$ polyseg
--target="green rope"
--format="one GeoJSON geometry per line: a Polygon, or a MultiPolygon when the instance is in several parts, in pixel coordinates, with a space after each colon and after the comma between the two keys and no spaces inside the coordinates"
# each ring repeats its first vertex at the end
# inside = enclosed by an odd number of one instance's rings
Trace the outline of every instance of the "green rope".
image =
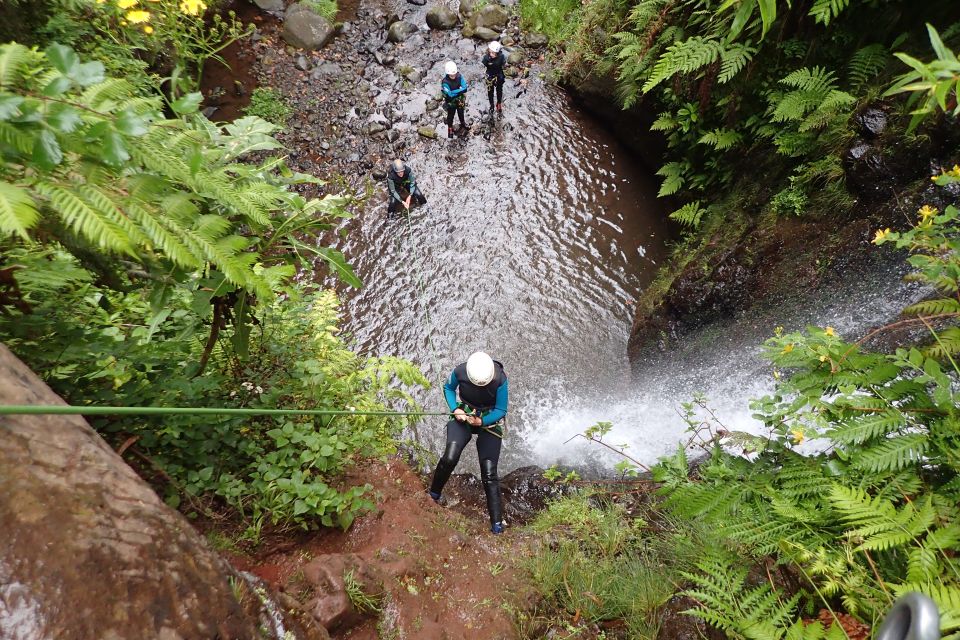
{"type": "Polygon", "coordinates": [[[308,410],[198,407],[147,407],[113,406],[27,405],[0,405],[0,415],[176,415],[224,415],[247,416],[262,415],[275,416],[312,415],[352,416],[450,416],[451,412],[401,411],[365,411],[320,409],[308,410]]]}

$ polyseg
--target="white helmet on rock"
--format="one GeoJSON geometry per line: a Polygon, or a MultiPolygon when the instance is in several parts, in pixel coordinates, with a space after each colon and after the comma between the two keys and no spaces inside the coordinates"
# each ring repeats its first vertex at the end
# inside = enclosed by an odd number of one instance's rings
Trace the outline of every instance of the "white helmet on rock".
{"type": "Polygon", "coordinates": [[[493,380],[495,373],[495,367],[494,362],[490,356],[484,352],[474,352],[468,359],[466,363],[466,369],[467,375],[471,383],[480,386],[484,386],[488,384],[493,380]]]}
{"type": "Polygon", "coordinates": [[[456,63],[452,61],[447,61],[444,68],[447,75],[455,75],[458,71],[456,63]]]}
{"type": "Polygon", "coordinates": [[[488,47],[491,52],[495,54],[499,53],[502,47],[501,42],[494,40],[489,43],[488,47]]]}

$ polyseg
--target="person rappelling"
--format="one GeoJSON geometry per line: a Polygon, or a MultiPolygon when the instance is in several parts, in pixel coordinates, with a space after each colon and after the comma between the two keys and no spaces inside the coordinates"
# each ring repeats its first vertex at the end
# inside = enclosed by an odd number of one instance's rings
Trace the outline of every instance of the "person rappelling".
{"type": "Polygon", "coordinates": [[[445,74],[441,82],[441,89],[443,94],[447,113],[446,118],[446,123],[448,131],[448,138],[452,138],[455,134],[452,126],[455,111],[458,116],[461,130],[465,132],[467,128],[465,120],[466,94],[468,87],[466,79],[458,71],[456,63],[452,61],[447,61],[444,68],[445,74]]]}
{"type": "Polygon", "coordinates": [[[503,88],[505,81],[505,74],[504,69],[507,61],[506,56],[499,41],[494,40],[489,43],[487,51],[482,57],[481,61],[486,69],[486,82],[491,118],[495,113],[502,116],[503,88]],[[494,93],[496,93],[496,105],[494,101],[494,93]]]}
{"type": "Polygon", "coordinates": [[[438,462],[429,491],[430,496],[436,503],[440,501],[444,486],[458,463],[461,453],[473,436],[477,435],[477,449],[482,481],[486,497],[492,533],[499,534],[503,532],[504,526],[501,503],[501,496],[497,468],[503,436],[503,421],[506,415],[508,404],[508,381],[502,364],[483,352],[474,352],[466,362],[456,366],[444,387],[445,400],[453,416],[446,426],[447,434],[445,451],[438,462]]]}
{"type": "Polygon", "coordinates": [[[413,171],[399,158],[394,160],[387,174],[387,183],[389,200],[388,207],[388,213],[394,213],[401,209],[409,210],[412,202],[421,205],[426,203],[426,198],[419,189],[413,171]]]}

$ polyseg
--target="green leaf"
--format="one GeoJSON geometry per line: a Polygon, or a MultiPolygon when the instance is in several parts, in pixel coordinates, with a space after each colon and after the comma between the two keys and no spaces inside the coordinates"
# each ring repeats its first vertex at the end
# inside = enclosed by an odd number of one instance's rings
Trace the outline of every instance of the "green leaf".
{"type": "Polygon", "coordinates": [[[82,123],[82,119],[76,109],[70,105],[58,104],[52,107],[47,118],[48,124],[58,130],[64,133],[70,133],[76,130],[82,123]]]}
{"type": "Polygon", "coordinates": [[[61,163],[63,158],[63,154],[55,135],[50,130],[42,130],[36,138],[33,149],[32,157],[33,161],[46,170],[51,170],[61,163]]]}
{"type": "Polygon", "coordinates": [[[93,61],[77,65],[69,74],[70,78],[82,87],[86,87],[103,82],[105,78],[105,69],[103,64],[98,61],[93,61]]]}
{"type": "Polygon", "coordinates": [[[117,130],[126,135],[133,136],[141,136],[147,133],[149,129],[145,118],[135,113],[131,110],[127,108],[117,119],[114,124],[117,130]]]}
{"type": "Polygon", "coordinates": [[[17,116],[21,114],[19,107],[24,102],[24,98],[22,96],[14,95],[4,95],[0,97],[0,121],[4,121],[17,116]]]}
{"type": "Polygon", "coordinates": [[[63,94],[65,92],[72,86],[72,81],[67,77],[62,75],[56,77],[45,86],[42,91],[43,95],[50,97],[56,97],[63,94]]]}
{"type": "Polygon", "coordinates": [[[122,136],[117,131],[108,131],[103,137],[101,147],[103,158],[105,162],[114,166],[121,166],[130,159],[130,155],[122,136]]]}
{"type": "Polygon", "coordinates": [[[174,112],[180,115],[183,115],[197,112],[203,99],[202,93],[197,92],[187,94],[171,103],[171,107],[174,112]]]}
{"type": "Polygon", "coordinates": [[[53,43],[45,49],[45,54],[53,66],[64,75],[69,74],[79,63],[79,58],[72,48],[57,43],[53,43]]]}
{"type": "Polygon", "coordinates": [[[326,247],[321,247],[317,251],[327,262],[332,270],[341,280],[358,289],[362,287],[362,281],[355,274],[352,267],[346,260],[343,254],[336,250],[326,247]]]}
{"type": "Polygon", "coordinates": [[[19,186],[5,182],[0,182],[0,231],[4,234],[16,234],[25,239],[29,238],[27,231],[34,226],[39,218],[35,203],[28,192],[19,186]]]}

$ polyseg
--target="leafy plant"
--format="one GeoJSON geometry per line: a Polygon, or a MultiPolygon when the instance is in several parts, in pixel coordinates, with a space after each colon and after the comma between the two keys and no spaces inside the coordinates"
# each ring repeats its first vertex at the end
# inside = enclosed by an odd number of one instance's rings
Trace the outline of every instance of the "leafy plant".
{"type": "Polygon", "coordinates": [[[314,12],[332,22],[334,21],[339,10],[337,0],[307,0],[303,3],[310,8],[314,12]]]}
{"type": "Polygon", "coordinates": [[[282,127],[286,125],[287,120],[293,112],[283,96],[279,91],[271,87],[258,87],[251,92],[250,104],[243,111],[249,116],[256,116],[282,127]]]}
{"type": "Polygon", "coordinates": [[[936,29],[927,23],[927,30],[936,58],[929,63],[925,63],[905,53],[900,52],[895,54],[897,58],[912,68],[911,72],[901,75],[885,94],[892,95],[908,92],[912,94],[908,103],[914,108],[909,130],[914,129],[925,117],[939,109],[955,116],[960,115],[960,104],[957,99],[960,94],[960,56],[945,46],[936,29]]]}

